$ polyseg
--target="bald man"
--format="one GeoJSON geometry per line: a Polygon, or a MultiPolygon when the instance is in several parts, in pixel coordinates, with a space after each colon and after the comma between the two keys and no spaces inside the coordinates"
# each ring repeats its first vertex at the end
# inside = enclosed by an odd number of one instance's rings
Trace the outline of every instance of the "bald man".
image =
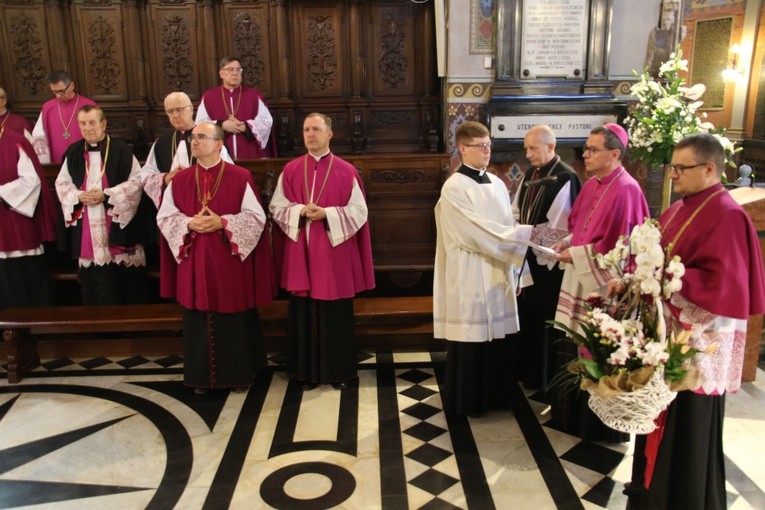
{"type": "MultiPolygon", "coordinates": [[[[545,125],[537,125],[530,129],[524,138],[524,151],[530,164],[513,202],[514,219],[520,224],[541,226],[540,234],[548,246],[559,241],[568,234],[567,222],[573,203],[581,188],[581,182],[575,171],[556,154],[556,136],[552,129],[545,125]]],[[[518,299],[520,330],[517,335],[519,354],[516,358],[520,381],[528,388],[537,388],[545,386],[555,373],[554,343],[561,335],[546,322],[554,319],[563,273],[562,269],[554,258],[541,253],[536,253],[528,249],[524,262],[532,277],[533,285],[523,287],[518,299]]]]}
{"type": "Polygon", "coordinates": [[[268,237],[261,238],[266,224],[266,216],[259,198],[259,192],[248,169],[225,162],[221,156],[225,135],[223,129],[214,123],[204,122],[194,128],[191,137],[191,153],[195,163],[176,174],[165,191],[157,218],[158,225],[177,264],[175,273],[162,272],[163,287],[173,287],[176,298],[183,308],[184,384],[195,389],[195,393],[204,393],[210,389],[227,388],[243,391],[250,386],[257,369],[266,366],[266,356],[256,306],[271,303],[275,285],[268,237]]]}
{"type": "MultiPolygon", "coordinates": [[[[190,167],[195,158],[191,155],[190,136],[195,125],[193,105],[188,95],[180,91],[168,93],[164,101],[164,108],[173,130],[160,136],[152,146],[146,161],[141,171],[141,176],[144,192],[151,200],[156,208],[153,212],[155,215],[160,206],[163,192],[180,169],[190,167]]],[[[158,257],[161,272],[174,271],[176,265],[163,239],[156,233],[152,236],[159,241],[159,255],[155,246],[147,250],[148,263],[155,265],[158,257]]],[[[174,288],[162,284],[173,279],[162,279],[160,293],[162,297],[174,298],[174,288]]],[[[224,145],[220,154],[222,159],[228,163],[233,163],[224,145]]]]}

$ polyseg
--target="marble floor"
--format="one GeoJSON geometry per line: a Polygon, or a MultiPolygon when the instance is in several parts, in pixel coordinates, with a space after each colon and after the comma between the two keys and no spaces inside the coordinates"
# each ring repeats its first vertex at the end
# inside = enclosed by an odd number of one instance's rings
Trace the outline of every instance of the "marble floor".
{"type": "MultiPolygon", "coordinates": [[[[538,396],[515,388],[513,412],[492,412],[478,419],[444,416],[439,393],[444,356],[441,352],[403,353],[377,352],[360,356],[359,383],[339,392],[327,385],[306,393],[285,377],[277,358],[246,393],[220,391],[198,396],[181,385],[181,357],[71,360],[50,360],[16,386],[0,380],[0,507],[75,509],[169,508],[192,509],[396,509],[626,508],[621,486],[628,479],[631,462],[630,445],[587,444],[556,429],[538,396]]],[[[758,380],[728,398],[725,431],[728,502],[731,509],[765,508],[765,373],[758,371],[758,380]]]]}

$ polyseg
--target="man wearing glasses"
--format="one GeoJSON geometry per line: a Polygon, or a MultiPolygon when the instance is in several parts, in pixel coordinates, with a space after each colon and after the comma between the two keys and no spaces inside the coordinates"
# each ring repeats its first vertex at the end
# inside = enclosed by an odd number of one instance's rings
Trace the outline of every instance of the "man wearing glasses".
{"type": "MultiPolygon", "coordinates": [[[[641,224],[650,215],[644,195],[638,183],[621,164],[629,142],[627,133],[623,127],[613,123],[608,123],[592,130],[587,140],[583,153],[585,168],[589,176],[574,204],[568,220],[569,235],[551,247],[557,251],[556,259],[565,265],[564,274],[555,319],[573,329],[577,329],[586,312],[585,301],[591,293],[607,294],[607,283],[611,277],[608,270],[598,270],[592,262],[592,256],[596,253],[605,254],[613,248],[620,236],[629,234],[636,225],[641,224]]],[[[553,416],[561,420],[566,432],[578,434],[584,439],[620,442],[627,440],[628,436],[609,429],[589,410],[586,403],[587,397],[577,392],[570,392],[571,398],[553,398],[553,416]]]]}
{"type": "MultiPolygon", "coordinates": [[[[191,135],[195,124],[193,116],[194,108],[190,99],[185,92],[172,92],[165,97],[164,104],[165,110],[173,130],[159,137],[152,146],[141,172],[141,180],[145,194],[149,197],[155,206],[154,213],[159,209],[163,192],[166,187],[180,170],[191,166],[193,159],[191,155],[191,135]]],[[[147,249],[147,256],[150,265],[155,264],[158,256],[161,272],[174,271],[176,265],[167,247],[167,243],[159,235],[159,255],[153,247],[147,249]]],[[[161,287],[160,294],[169,298],[174,296],[174,289],[161,287]]],[[[228,163],[233,163],[225,147],[221,150],[221,157],[228,163]]]]}
{"type": "Polygon", "coordinates": [[[225,145],[235,160],[276,157],[275,139],[272,132],[273,119],[259,91],[242,83],[244,69],[236,57],[224,57],[219,64],[219,74],[223,85],[208,90],[203,94],[196,117],[196,122],[213,121],[222,127],[226,134],[225,145]]]}
{"type": "Polygon", "coordinates": [[[166,188],[157,218],[158,225],[177,263],[177,272],[162,272],[163,286],[173,286],[177,300],[183,308],[184,384],[195,389],[195,393],[203,393],[210,389],[227,388],[245,391],[252,383],[256,370],[266,365],[266,355],[256,306],[271,303],[275,289],[273,267],[267,235],[262,238],[266,217],[259,198],[259,192],[248,170],[226,162],[221,157],[224,135],[223,129],[214,123],[206,122],[194,127],[191,137],[192,165],[178,172],[166,188]]]}
{"type": "Polygon", "coordinates": [[[446,180],[435,208],[437,235],[434,275],[433,305],[434,309],[434,337],[446,340],[446,372],[442,399],[445,412],[455,415],[476,417],[492,408],[509,408],[512,382],[509,335],[519,330],[516,300],[516,268],[521,268],[532,234],[533,226],[515,224],[507,186],[498,178],[487,171],[491,156],[491,143],[488,129],[478,122],[468,121],[456,128],[455,140],[463,164],[446,180]]]}
{"type": "Polygon", "coordinates": [[[636,436],[632,483],[628,488],[634,508],[726,509],[725,457],[723,451],[723,420],[725,412],[725,393],[740,390],[748,318],[765,312],[765,279],[758,235],[749,217],[721,185],[721,176],[726,164],[725,150],[713,135],[701,134],[687,137],[678,142],[673,153],[670,178],[675,192],[682,197],[661,215],[662,246],[669,249],[669,256],[679,255],[685,267],[681,290],[668,302],[670,329],[691,329],[689,345],[704,352],[689,360],[699,371],[698,386],[678,393],[677,397],[657,419],[658,428],[647,436],[636,436]]]}
{"type": "Polygon", "coordinates": [[[49,76],[49,82],[51,91],[55,97],[44,103],[32,133],[33,143],[36,152],[42,164],[62,164],[64,152],[73,143],[83,139],[77,121],[77,113],[85,105],[96,106],[95,102],[75,92],[75,84],[67,71],[52,71],[49,76]]]}

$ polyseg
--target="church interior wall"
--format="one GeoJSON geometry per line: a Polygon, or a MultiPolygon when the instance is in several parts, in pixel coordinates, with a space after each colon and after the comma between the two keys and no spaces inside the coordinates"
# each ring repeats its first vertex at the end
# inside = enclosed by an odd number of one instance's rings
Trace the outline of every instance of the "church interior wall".
{"type": "Polygon", "coordinates": [[[5,53],[0,61],[0,82],[10,95],[14,111],[34,120],[43,102],[51,98],[47,77],[51,70],[69,70],[78,91],[104,107],[111,134],[124,138],[145,153],[152,139],[170,128],[161,103],[168,92],[179,90],[187,92],[195,104],[204,91],[219,84],[217,61],[225,55],[236,55],[245,70],[243,82],[261,90],[271,111],[280,155],[290,156],[304,151],[300,126],[306,113],[319,110],[332,117],[335,134],[332,146],[340,153],[350,153],[441,152],[442,100],[436,73],[434,2],[412,2],[408,0],[363,0],[359,2],[298,0],[283,2],[260,0],[16,0],[0,3],[0,44],[5,53]]]}
{"type": "Polygon", "coordinates": [[[686,2],[683,20],[684,24],[687,28],[687,34],[681,43],[681,48],[684,56],[689,62],[689,75],[707,77],[702,81],[724,86],[724,98],[722,106],[711,107],[704,105],[701,111],[707,114],[707,119],[716,126],[730,127],[731,123],[732,104],[735,83],[722,83],[722,71],[727,65],[727,61],[720,61],[713,63],[696,58],[695,50],[701,52],[705,42],[697,40],[697,24],[701,22],[729,17],[733,18],[731,34],[728,44],[728,48],[741,43],[743,31],[744,16],[746,8],[746,0],[733,0],[726,2],[711,1],[707,2],[700,2],[693,0],[686,2]]]}

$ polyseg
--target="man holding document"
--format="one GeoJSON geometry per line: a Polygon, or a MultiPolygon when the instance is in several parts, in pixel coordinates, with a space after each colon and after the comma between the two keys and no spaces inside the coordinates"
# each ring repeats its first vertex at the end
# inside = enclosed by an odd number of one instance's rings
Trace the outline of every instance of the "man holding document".
{"type": "Polygon", "coordinates": [[[447,340],[446,373],[442,395],[444,410],[453,415],[477,417],[491,408],[509,408],[510,387],[513,382],[508,335],[519,331],[516,301],[516,277],[532,238],[533,226],[515,224],[508,190],[500,179],[486,171],[491,155],[491,143],[488,129],[478,122],[468,121],[457,128],[454,138],[463,163],[446,181],[435,209],[437,237],[434,277],[434,337],[447,340]]]}
{"type": "MultiPolygon", "coordinates": [[[[556,154],[556,137],[552,129],[545,125],[536,125],[529,130],[524,138],[524,149],[530,166],[525,172],[523,182],[516,193],[513,203],[514,219],[521,224],[539,226],[539,243],[548,246],[558,242],[568,234],[568,217],[582,185],[577,173],[556,154]]],[[[519,379],[526,389],[534,389],[548,385],[556,370],[555,350],[561,333],[548,324],[554,317],[564,270],[553,256],[538,249],[528,249],[523,268],[527,267],[533,280],[533,285],[525,286],[518,296],[520,330],[516,336],[519,354],[515,358],[519,379]]]]}
{"type": "MultiPolygon", "coordinates": [[[[627,132],[618,124],[608,123],[591,131],[583,151],[585,167],[591,177],[584,185],[573,206],[568,220],[569,236],[552,246],[558,253],[555,258],[565,267],[555,319],[573,329],[577,329],[586,312],[585,301],[593,292],[603,296],[607,295],[607,283],[613,277],[608,269],[600,270],[592,259],[595,253],[605,254],[614,247],[620,236],[630,234],[634,226],[641,224],[649,215],[648,206],[639,184],[621,164],[629,142],[627,132]]],[[[607,429],[587,407],[585,395],[571,392],[568,398],[552,399],[553,417],[561,421],[563,430],[589,440],[604,440],[612,442],[621,442],[629,439],[626,435],[607,429]]]]}

